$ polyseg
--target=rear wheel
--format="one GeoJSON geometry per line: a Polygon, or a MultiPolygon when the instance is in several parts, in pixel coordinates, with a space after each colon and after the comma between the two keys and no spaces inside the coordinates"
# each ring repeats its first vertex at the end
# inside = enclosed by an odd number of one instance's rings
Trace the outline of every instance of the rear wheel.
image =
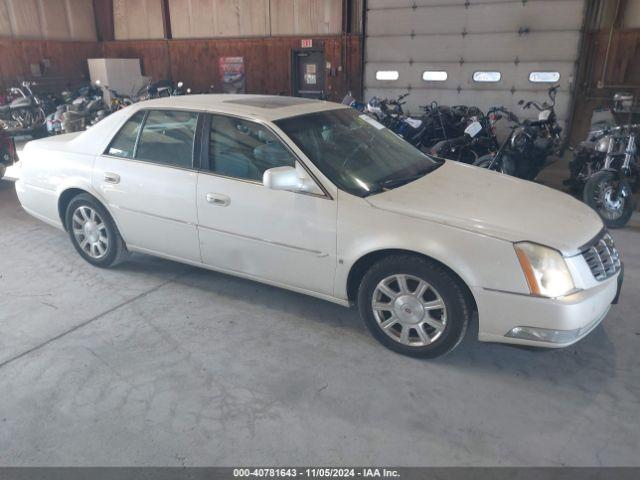
{"type": "Polygon", "coordinates": [[[105,208],[93,197],[87,194],[80,194],[72,199],[67,208],[65,217],[67,229],[72,243],[79,254],[88,262],[95,266],[105,268],[114,266],[126,259],[128,251],[111,217],[105,208]]]}
{"type": "Polygon", "coordinates": [[[446,354],[458,345],[464,337],[471,315],[471,308],[462,290],[452,275],[439,265],[425,258],[411,255],[392,255],[373,265],[363,277],[358,293],[358,305],[361,316],[368,329],[377,340],[388,348],[402,354],[415,357],[431,358],[446,354]]]}
{"type": "Polygon", "coordinates": [[[608,228],[620,228],[626,225],[630,219],[635,208],[635,204],[632,193],[632,189],[629,183],[626,179],[620,179],[618,173],[610,170],[603,170],[596,173],[589,178],[585,185],[583,195],[583,200],[599,214],[608,228]]]}

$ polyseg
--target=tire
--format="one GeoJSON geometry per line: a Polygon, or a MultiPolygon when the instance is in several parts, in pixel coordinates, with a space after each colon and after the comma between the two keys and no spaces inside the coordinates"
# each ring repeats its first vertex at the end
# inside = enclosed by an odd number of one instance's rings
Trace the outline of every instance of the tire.
{"type": "MultiPolygon", "coordinates": [[[[495,155],[484,155],[476,160],[472,165],[482,168],[489,169],[489,166],[495,155]]],[[[502,167],[501,162],[497,162],[492,166],[491,170],[496,171],[502,173],[502,167]]]]}
{"type": "Polygon", "coordinates": [[[618,173],[610,170],[601,170],[590,177],[587,181],[584,188],[583,197],[584,202],[596,211],[600,216],[608,228],[620,228],[625,226],[629,221],[635,209],[635,204],[631,187],[628,181],[624,178],[619,188],[622,188],[623,196],[619,200],[611,199],[610,192],[618,184],[618,173]]]}
{"type": "Polygon", "coordinates": [[[364,275],[358,290],[358,306],[360,315],[369,331],[381,344],[398,353],[412,357],[425,358],[433,358],[444,355],[454,349],[463,339],[472,316],[472,308],[461,287],[456,280],[446,269],[434,262],[422,257],[406,254],[388,256],[374,264],[364,275]],[[413,295],[425,284],[428,288],[420,295],[413,295]],[[401,288],[400,279],[404,279],[405,288],[401,288]],[[383,292],[384,287],[389,290],[389,296],[383,292]],[[390,295],[395,293],[395,301],[390,295]]]}
{"type": "Polygon", "coordinates": [[[65,222],[72,244],[81,257],[89,263],[97,267],[104,268],[114,267],[126,259],[128,254],[125,244],[111,216],[101,203],[89,194],[79,194],[70,201],[65,214],[65,222]],[[82,226],[89,223],[87,229],[82,226]]]}

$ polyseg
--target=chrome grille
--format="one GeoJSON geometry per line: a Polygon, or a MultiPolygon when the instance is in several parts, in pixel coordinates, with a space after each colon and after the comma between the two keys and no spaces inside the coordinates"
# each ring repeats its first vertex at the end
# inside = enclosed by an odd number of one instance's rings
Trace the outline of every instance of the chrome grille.
{"type": "Polygon", "coordinates": [[[596,280],[601,281],[605,280],[616,274],[621,269],[621,263],[618,251],[615,247],[613,240],[610,234],[606,230],[599,235],[582,250],[582,255],[596,280]]]}

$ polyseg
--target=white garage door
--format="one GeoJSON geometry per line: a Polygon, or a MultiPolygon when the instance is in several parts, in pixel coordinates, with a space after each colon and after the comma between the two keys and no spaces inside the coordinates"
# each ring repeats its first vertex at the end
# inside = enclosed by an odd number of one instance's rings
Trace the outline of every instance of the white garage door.
{"type": "Polygon", "coordinates": [[[369,0],[366,21],[366,37],[365,96],[393,97],[410,90],[407,106],[410,113],[420,114],[419,106],[434,102],[447,105],[465,104],[478,106],[486,111],[491,106],[504,106],[523,116],[527,116],[516,103],[521,99],[544,101],[549,83],[532,81],[543,79],[554,81],[559,73],[558,117],[565,122],[568,117],[585,5],[583,0],[369,0]]]}

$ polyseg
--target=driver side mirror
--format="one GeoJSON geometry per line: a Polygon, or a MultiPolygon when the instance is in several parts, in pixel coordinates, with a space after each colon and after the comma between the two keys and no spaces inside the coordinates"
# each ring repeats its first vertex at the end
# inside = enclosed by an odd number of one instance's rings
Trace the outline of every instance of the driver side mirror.
{"type": "Polygon", "coordinates": [[[300,166],[296,162],[296,167],[285,166],[272,168],[265,171],[263,175],[263,185],[269,189],[308,193],[319,195],[323,194],[322,190],[318,187],[314,180],[308,176],[307,172],[300,166]]]}

